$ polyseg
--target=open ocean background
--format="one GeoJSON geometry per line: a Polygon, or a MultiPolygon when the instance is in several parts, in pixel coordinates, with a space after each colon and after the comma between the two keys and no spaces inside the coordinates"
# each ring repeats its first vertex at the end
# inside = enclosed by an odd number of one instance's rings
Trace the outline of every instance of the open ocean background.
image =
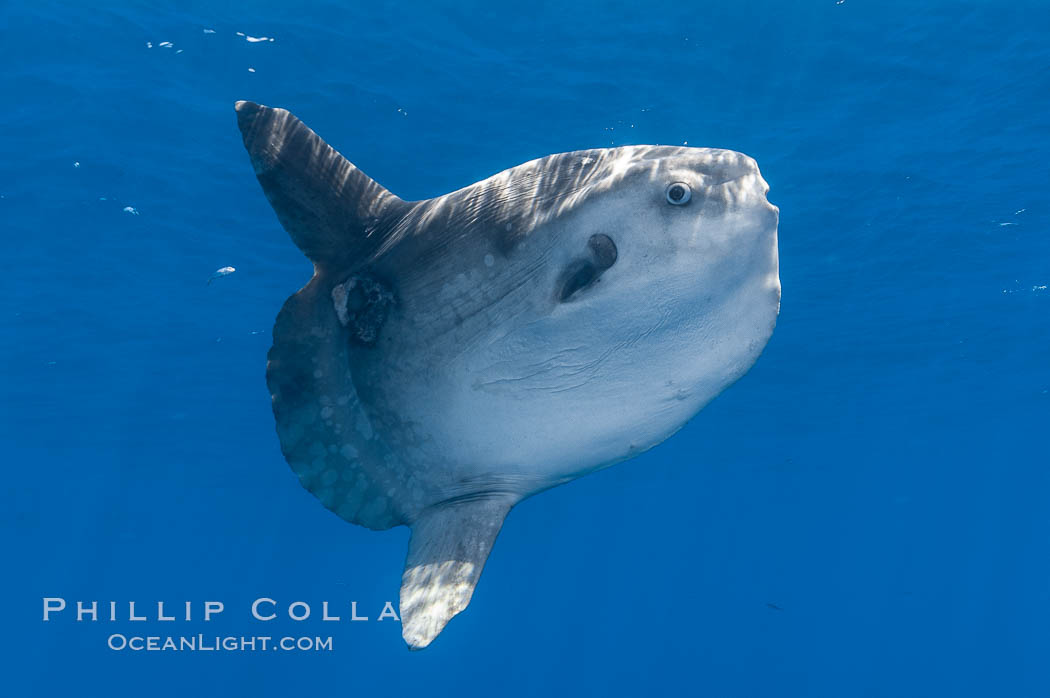
{"type": "Polygon", "coordinates": [[[711,2],[641,3],[73,2],[0,1],[0,450],[2,454],[0,616],[4,696],[822,696],[1048,696],[1050,684],[1050,9],[1046,2],[711,2]],[[433,197],[550,152],[628,144],[682,144],[735,148],[756,158],[779,208],[783,304],[778,329],[757,366],[675,437],[639,458],[525,501],[508,518],[470,607],[423,653],[406,652],[397,622],[347,623],[349,599],[373,616],[397,594],[409,530],[374,533],[342,522],[302,489],[279,453],[263,372],[273,317],[311,272],[260,192],[236,127],[232,103],[240,98],[288,108],[372,177],[406,199],[433,197]],[[111,634],[333,635],[334,652],[192,653],[110,651],[105,639],[111,634]],[[223,600],[227,611],[210,623],[76,623],[69,612],[41,623],[44,596],[141,603],[223,600]],[[247,606],[258,596],[340,607],[343,623],[252,622],[247,606]],[[238,271],[207,286],[211,272],[228,264],[238,271]]]}

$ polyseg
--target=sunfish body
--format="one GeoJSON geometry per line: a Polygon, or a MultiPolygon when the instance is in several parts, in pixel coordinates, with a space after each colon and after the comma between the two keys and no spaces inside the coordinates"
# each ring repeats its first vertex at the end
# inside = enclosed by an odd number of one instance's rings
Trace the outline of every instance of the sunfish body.
{"type": "Polygon", "coordinates": [[[626,459],[664,441],[753,365],[773,332],[780,301],[777,243],[778,210],[765,199],[768,188],[752,158],[732,151],[686,147],[634,146],[556,154],[526,163],[449,194],[424,201],[403,201],[365,175],[287,111],[238,101],[238,123],[261,186],[291,238],[314,264],[314,276],[284,304],[275,324],[266,372],[282,451],[305,488],[346,521],[378,530],[406,524],[413,529],[399,597],[404,639],[412,649],[424,648],[468,602],[508,510],[530,495],[626,459]]]}

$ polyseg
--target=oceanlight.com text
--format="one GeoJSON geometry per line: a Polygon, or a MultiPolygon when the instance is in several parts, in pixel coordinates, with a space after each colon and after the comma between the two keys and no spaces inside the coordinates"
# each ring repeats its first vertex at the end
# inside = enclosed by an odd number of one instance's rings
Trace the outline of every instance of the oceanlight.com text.
{"type": "Polygon", "coordinates": [[[299,651],[303,652],[326,651],[333,651],[333,640],[331,636],[302,637],[242,636],[207,636],[203,634],[176,636],[128,636],[115,632],[107,638],[107,645],[110,650],[138,652],[143,651],[222,651],[226,652],[283,651],[299,651]]]}

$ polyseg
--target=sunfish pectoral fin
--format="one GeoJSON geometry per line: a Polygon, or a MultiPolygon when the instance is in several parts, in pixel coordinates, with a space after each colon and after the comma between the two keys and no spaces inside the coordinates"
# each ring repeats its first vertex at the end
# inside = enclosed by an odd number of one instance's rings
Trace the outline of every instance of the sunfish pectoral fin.
{"type": "Polygon", "coordinates": [[[317,266],[342,266],[365,259],[380,246],[406,206],[404,202],[363,173],[287,110],[268,107],[251,102],[240,101],[235,104],[239,129],[259,181],[277,216],[296,244],[317,266]]]}
{"type": "Polygon", "coordinates": [[[513,501],[506,498],[478,498],[450,501],[428,508],[412,525],[412,533],[400,593],[400,603],[403,637],[411,650],[423,649],[433,641],[452,617],[465,609],[469,603],[483,567],[513,501]]]}

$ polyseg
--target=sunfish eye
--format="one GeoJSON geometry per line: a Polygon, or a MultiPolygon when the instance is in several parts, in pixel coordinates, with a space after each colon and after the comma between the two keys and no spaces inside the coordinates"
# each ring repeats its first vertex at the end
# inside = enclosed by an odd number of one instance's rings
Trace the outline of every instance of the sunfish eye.
{"type": "Polygon", "coordinates": [[[668,186],[666,192],[666,200],[673,205],[684,205],[691,199],[691,190],[689,186],[682,182],[675,182],[668,186]]]}

